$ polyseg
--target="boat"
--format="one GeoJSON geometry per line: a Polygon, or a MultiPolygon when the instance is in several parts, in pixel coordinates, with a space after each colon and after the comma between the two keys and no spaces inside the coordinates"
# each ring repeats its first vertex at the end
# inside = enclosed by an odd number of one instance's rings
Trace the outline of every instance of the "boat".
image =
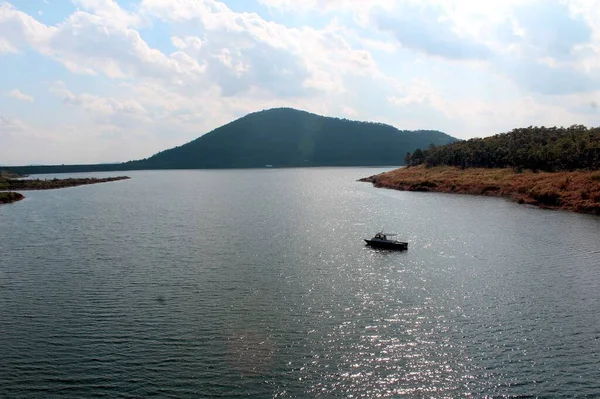
{"type": "Polygon", "coordinates": [[[364,239],[368,246],[390,249],[404,250],[408,250],[408,242],[404,242],[393,239],[387,238],[397,236],[397,234],[389,233],[379,232],[371,239],[364,239]]]}

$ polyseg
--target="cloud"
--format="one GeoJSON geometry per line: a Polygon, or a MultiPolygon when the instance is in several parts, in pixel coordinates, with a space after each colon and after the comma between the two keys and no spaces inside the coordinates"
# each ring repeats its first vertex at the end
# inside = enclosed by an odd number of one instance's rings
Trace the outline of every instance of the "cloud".
{"type": "Polygon", "coordinates": [[[26,45],[37,46],[47,41],[56,29],[42,24],[33,17],[25,13],[19,11],[10,4],[4,3],[0,5],[0,50],[7,52],[18,52],[20,48],[26,45]]]}
{"type": "Polygon", "coordinates": [[[524,95],[516,99],[498,99],[486,102],[481,101],[476,98],[468,98],[449,101],[441,92],[426,82],[417,80],[396,89],[397,95],[388,95],[387,102],[394,107],[398,116],[403,119],[403,127],[416,129],[421,128],[436,128],[436,123],[444,126],[443,130],[449,132],[459,138],[482,137],[503,132],[507,132],[516,127],[532,126],[567,126],[578,123],[590,126],[597,124],[598,114],[590,104],[595,99],[600,99],[600,92],[581,94],[541,96],[535,95],[524,95]]]}
{"type": "Polygon", "coordinates": [[[15,53],[18,51],[17,50],[10,41],[5,38],[0,37],[0,54],[5,53],[15,53]]]}
{"type": "Polygon", "coordinates": [[[129,12],[120,7],[116,1],[112,0],[71,0],[80,8],[100,17],[108,23],[123,27],[140,27],[144,22],[143,18],[138,14],[131,12],[129,12]]]}
{"type": "Polygon", "coordinates": [[[31,96],[21,92],[21,91],[17,89],[13,89],[12,91],[6,93],[5,95],[9,97],[14,98],[21,101],[30,102],[30,103],[34,102],[34,98],[31,96]]]}
{"type": "Polygon", "coordinates": [[[545,95],[580,93],[592,92],[600,88],[600,49],[598,45],[599,31],[594,32],[593,25],[584,17],[585,13],[595,8],[590,4],[574,7],[575,2],[566,2],[546,0],[533,0],[514,6],[504,23],[497,25],[498,38],[506,45],[494,55],[490,68],[497,71],[511,79],[524,90],[545,95]]]}
{"type": "Polygon", "coordinates": [[[526,51],[531,55],[547,56],[558,59],[567,59],[571,57],[576,46],[588,43],[591,38],[592,30],[583,17],[572,13],[567,3],[548,0],[538,0],[517,6],[514,10],[515,30],[520,30],[519,34],[513,36],[515,42],[521,43],[526,51]]]}
{"type": "Polygon", "coordinates": [[[195,75],[202,72],[202,66],[197,62],[179,53],[175,53],[170,56],[150,47],[141,37],[138,32],[125,26],[124,22],[128,18],[113,19],[109,13],[97,3],[113,3],[104,1],[86,1],[80,3],[94,3],[94,7],[100,7],[102,11],[100,16],[81,11],[74,12],[64,21],[56,26],[47,26],[40,23],[32,17],[6,4],[0,6],[0,32],[7,32],[7,38],[0,37],[0,43],[8,43],[8,49],[17,49],[28,45],[59,62],[71,71],[80,74],[96,75],[100,73],[112,78],[129,78],[133,77],[159,79],[171,82],[179,82],[183,79],[194,79],[195,75]]]}
{"type": "Polygon", "coordinates": [[[301,1],[291,0],[259,0],[257,1],[272,10],[297,13],[302,12],[314,11],[322,14],[344,11],[352,12],[356,14],[359,14],[373,7],[378,7],[391,8],[396,0],[329,0],[325,1],[319,0],[305,0],[301,1]]]}
{"type": "MultiPolygon", "coordinates": [[[[35,163],[47,161],[51,161],[54,155],[53,151],[57,149],[56,153],[60,153],[60,139],[54,134],[45,129],[38,129],[19,119],[0,113],[0,145],[0,163],[3,165],[21,165],[29,160],[36,160],[29,163],[35,163]]],[[[63,145],[63,152],[73,150],[69,145],[73,143],[68,140],[63,145]]]]}
{"type": "Polygon", "coordinates": [[[497,60],[496,68],[515,82],[522,90],[547,95],[579,93],[591,92],[600,88],[600,78],[598,75],[590,74],[574,65],[555,65],[521,57],[505,57],[497,60]]]}
{"type": "Polygon", "coordinates": [[[492,134],[518,126],[539,123],[576,123],[599,124],[600,38],[600,0],[493,0],[483,3],[466,0],[337,0],[325,1],[259,0],[263,8],[251,2],[236,2],[235,11],[218,0],[144,0],[121,4],[114,0],[73,0],[77,9],[61,16],[59,23],[48,25],[7,3],[0,3],[0,67],[14,75],[13,87],[28,87],[27,95],[17,90],[12,98],[34,97],[39,114],[29,121],[22,113],[24,108],[4,99],[0,132],[0,158],[60,162],[86,162],[124,160],[145,157],[160,150],[185,143],[214,128],[252,111],[284,105],[322,114],[391,123],[401,128],[436,128],[463,138],[492,134]],[[24,58],[29,56],[37,51],[35,72],[18,72],[24,58]],[[47,96],[48,82],[63,79],[49,88],[53,96],[47,96]],[[32,144],[47,151],[27,151],[32,144]]]}
{"type": "Polygon", "coordinates": [[[430,55],[445,57],[451,59],[484,59],[490,57],[490,51],[485,45],[470,37],[462,36],[454,29],[452,21],[447,18],[442,8],[427,4],[416,4],[405,2],[397,12],[391,14],[386,10],[379,8],[373,9],[371,17],[376,27],[384,31],[391,32],[397,39],[403,47],[418,51],[430,55]]]}
{"type": "Polygon", "coordinates": [[[331,0],[327,2],[320,2],[317,0],[307,0],[300,2],[292,0],[258,0],[258,2],[270,8],[291,11],[299,8],[308,9],[328,9],[326,10],[335,9],[347,5],[350,3],[360,4],[364,0],[331,0]]]}
{"type": "Polygon", "coordinates": [[[16,119],[10,118],[1,114],[0,115],[0,137],[8,134],[21,132],[26,129],[26,125],[22,122],[16,119]]]}
{"type": "Polygon", "coordinates": [[[232,96],[257,88],[265,89],[277,96],[288,97],[312,95],[320,91],[340,91],[342,83],[339,74],[366,71],[375,65],[368,51],[354,49],[345,41],[338,25],[332,23],[322,30],[311,28],[294,29],[266,20],[254,13],[236,13],[221,3],[211,0],[190,1],[182,0],[144,0],[140,7],[142,14],[173,23],[189,24],[202,32],[203,37],[172,37],[173,44],[192,57],[205,60],[209,79],[218,83],[224,96],[232,96]]]}
{"type": "Polygon", "coordinates": [[[100,72],[111,78],[123,78],[134,77],[156,79],[161,79],[168,82],[174,82],[186,78],[193,79],[195,75],[202,72],[202,66],[195,61],[185,58],[178,58],[178,53],[168,56],[158,50],[151,48],[141,37],[137,31],[109,22],[105,18],[83,12],[75,12],[64,22],[60,24],[52,39],[41,51],[50,55],[74,72],[94,74],[100,72]]]}
{"type": "Polygon", "coordinates": [[[173,37],[172,42],[184,53],[192,57],[205,60],[207,78],[219,85],[224,96],[233,96],[256,87],[264,88],[279,96],[300,96],[309,93],[304,83],[310,76],[309,68],[299,52],[298,32],[290,31],[283,26],[265,21],[256,14],[246,13],[237,14],[221,3],[213,1],[170,1],[150,0],[142,2],[141,9],[145,14],[174,23],[190,23],[199,24],[204,37],[173,37]]]}
{"type": "Polygon", "coordinates": [[[87,115],[91,117],[95,123],[102,125],[118,128],[122,128],[142,125],[151,123],[151,120],[146,109],[136,99],[119,99],[111,97],[102,97],[85,93],[80,94],[76,94],[66,89],[65,84],[61,82],[57,82],[52,88],[52,92],[60,98],[65,105],[72,107],[79,108],[85,111],[87,115]]]}

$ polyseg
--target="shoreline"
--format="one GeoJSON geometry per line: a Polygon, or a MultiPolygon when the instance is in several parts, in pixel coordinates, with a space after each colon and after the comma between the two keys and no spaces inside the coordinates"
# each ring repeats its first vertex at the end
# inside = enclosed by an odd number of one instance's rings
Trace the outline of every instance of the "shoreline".
{"type": "Polygon", "coordinates": [[[600,171],[581,170],[556,172],[542,172],[524,171],[519,173],[509,168],[470,168],[462,169],[455,167],[444,166],[428,168],[421,165],[402,168],[359,179],[363,182],[370,182],[376,187],[404,191],[434,192],[505,197],[520,204],[527,204],[546,209],[561,209],[580,213],[600,215],[600,171]]]}
{"type": "Polygon", "coordinates": [[[64,188],[93,184],[109,182],[130,179],[128,176],[117,176],[119,177],[97,178],[84,178],[50,179],[46,180],[36,179],[9,179],[4,181],[0,181],[0,189],[13,190],[44,190],[64,188]]]}
{"type": "Polygon", "coordinates": [[[0,191],[0,204],[7,204],[19,201],[25,198],[21,193],[11,190],[46,190],[57,189],[109,182],[130,179],[128,176],[123,176],[103,178],[82,178],[52,179],[47,180],[33,179],[17,179],[11,176],[0,174],[0,190],[8,190],[6,191],[0,191]]]}

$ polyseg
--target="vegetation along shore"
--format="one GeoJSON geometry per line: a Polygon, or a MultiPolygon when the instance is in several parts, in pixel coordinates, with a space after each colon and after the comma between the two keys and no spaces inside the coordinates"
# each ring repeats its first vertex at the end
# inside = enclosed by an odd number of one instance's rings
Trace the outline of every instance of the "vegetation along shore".
{"type": "Polygon", "coordinates": [[[0,204],[5,204],[15,202],[23,199],[24,197],[22,194],[14,192],[0,192],[0,204]]]}
{"type": "Polygon", "coordinates": [[[42,179],[20,179],[22,176],[6,171],[0,171],[0,190],[8,190],[0,193],[0,204],[15,202],[25,198],[22,194],[10,190],[42,190],[64,188],[84,185],[101,183],[129,179],[129,176],[124,176],[101,178],[92,178],[42,179]]]}
{"type": "Polygon", "coordinates": [[[600,129],[576,125],[568,128],[546,127],[532,127],[514,130],[509,133],[457,142],[449,145],[420,150],[407,154],[405,159],[407,167],[365,178],[360,181],[372,182],[376,187],[413,191],[430,191],[507,197],[518,202],[551,209],[560,209],[600,215],[600,129]]]}

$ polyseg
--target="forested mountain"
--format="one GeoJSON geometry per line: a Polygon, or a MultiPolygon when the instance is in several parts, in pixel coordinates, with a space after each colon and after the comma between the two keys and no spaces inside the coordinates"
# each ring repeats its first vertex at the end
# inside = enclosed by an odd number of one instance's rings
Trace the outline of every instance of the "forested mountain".
{"type": "Polygon", "coordinates": [[[405,161],[408,166],[423,164],[427,166],[445,166],[498,168],[511,167],[517,169],[527,169],[549,171],[584,169],[600,169],[600,128],[590,128],[580,125],[574,125],[567,128],[561,127],[533,127],[514,129],[511,132],[484,138],[476,138],[439,147],[432,146],[425,150],[417,150],[406,155],[405,161]]]}
{"type": "Polygon", "coordinates": [[[272,166],[277,167],[328,166],[376,166],[403,165],[404,155],[419,148],[425,149],[430,145],[444,145],[457,140],[442,132],[431,130],[421,130],[417,131],[399,130],[392,126],[380,123],[361,122],[323,116],[288,108],[277,108],[252,113],[218,128],[184,145],[163,151],[145,159],[116,164],[44,166],[10,167],[11,170],[25,174],[153,169],[246,168],[272,166]]]}
{"type": "Polygon", "coordinates": [[[278,108],[253,113],[218,128],[185,145],[161,152],[147,159],[134,163],[150,169],[189,168],[236,168],[263,167],[268,164],[277,167],[318,166],[351,166],[402,165],[407,151],[413,151],[419,148],[427,148],[430,144],[443,145],[456,140],[441,132],[428,130],[416,131],[401,131],[391,126],[379,123],[360,122],[322,116],[289,108],[278,108]]]}

